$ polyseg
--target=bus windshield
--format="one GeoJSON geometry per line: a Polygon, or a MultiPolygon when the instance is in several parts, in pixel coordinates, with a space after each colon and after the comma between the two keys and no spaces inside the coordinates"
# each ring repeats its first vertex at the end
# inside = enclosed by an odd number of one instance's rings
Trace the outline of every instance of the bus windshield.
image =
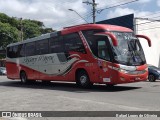
{"type": "MultiPolygon", "coordinates": [[[[114,62],[125,65],[134,66],[138,65],[142,65],[146,63],[145,56],[141,45],[138,38],[135,36],[133,32],[127,32],[113,31],[109,32],[116,36],[116,38],[118,42],[118,46],[114,46],[113,43],[113,42],[110,37],[106,37],[109,35],[105,34],[105,31],[84,31],[83,33],[90,47],[92,52],[95,56],[99,58],[103,58],[105,61],[107,56],[108,56],[114,60],[111,62],[114,62]],[[103,55],[105,57],[100,57],[103,55]],[[103,46],[101,45],[103,42],[103,46]],[[106,49],[102,49],[102,47],[104,48],[106,49]],[[105,45],[106,47],[106,48],[104,47],[105,45]],[[109,55],[107,55],[108,53],[109,55]],[[100,53],[102,54],[99,54],[100,53]]],[[[107,59],[108,60],[110,61],[111,59],[107,59]]]]}
{"type": "Polygon", "coordinates": [[[131,65],[142,65],[146,63],[145,56],[141,45],[139,41],[134,35],[132,32],[112,32],[116,37],[118,41],[118,46],[112,46],[114,57],[115,61],[116,61],[121,64],[129,65],[133,66],[131,65]]]}

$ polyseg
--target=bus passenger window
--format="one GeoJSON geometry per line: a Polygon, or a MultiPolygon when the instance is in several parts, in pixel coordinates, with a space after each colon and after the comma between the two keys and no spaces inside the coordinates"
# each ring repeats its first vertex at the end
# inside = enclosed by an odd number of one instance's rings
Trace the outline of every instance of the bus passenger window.
{"type": "Polygon", "coordinates": [[[25,57],[25,44],[22,44],[18,46],[18,57],[25,57]]]}
{"type": "Polygon", "coordinates": [[[7,50],[7,57],[9,58],[13,58],[13,47],[8,47],[7,50]]]}
{"type": "Polygon", "coordinates": [[[27,43],[26,46],[26,56],[31,56],[35,55],[35,42],[30,42],[32,43],[27,43]]]}
{"type": "Polygon", "coordinates": [[[70,51],[74,51],[84,53],[86,53],[84,46],[82,42],[81,38],[80,38],[78,33],[73,33],[71,34],[65,35],[64,37],[64,41],[65,49],[67,52],[70,51]]]}
{"type": "Polygon", "coordinates": [[[50,52],[53,53],[59,53],[64,52],[64,49],[62,40],[61,40],[57,37],[53,38],[51,38],[50,41],[50,52]]]}
{"type": "Polygon", "coordinates": [[[48,43],[48,39],[44,39],[44,40],[37,41],[36,44],[36,54],[41,55],[50,53],[49,52],[49,50],[48,45],[49,47],[48,43]]]}

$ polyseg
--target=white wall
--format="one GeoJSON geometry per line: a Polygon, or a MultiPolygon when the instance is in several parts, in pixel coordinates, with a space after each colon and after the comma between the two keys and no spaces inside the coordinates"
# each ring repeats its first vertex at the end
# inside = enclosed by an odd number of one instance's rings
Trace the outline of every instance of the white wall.
{"type": "Polygon", "coordinates": [[[147,36],[151,39],[152,43],[152,45],[153,46],[149,47],[147,41],[145,41],[145,40],[141,38],[140,41],[142,45],[145,55],[148,65],[149,64],[156,65],[154,66],[160,67],[160,22],[154,21],[151,22],[150,20],[136,19],[135,20],[135,25],[136,23],[135,30],[136,34],[142,34],[147,36]]]}

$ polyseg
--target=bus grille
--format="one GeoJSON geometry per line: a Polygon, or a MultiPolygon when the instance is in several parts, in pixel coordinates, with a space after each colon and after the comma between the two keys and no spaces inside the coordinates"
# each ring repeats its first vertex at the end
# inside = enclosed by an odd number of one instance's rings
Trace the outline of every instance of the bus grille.
{"type": "Polygon", "coordinates": [[[146,71],[147,70],[144,70],[140,71],[129,71],[128,74],[136,75],[140,74],[144,74],[146,71]]]}

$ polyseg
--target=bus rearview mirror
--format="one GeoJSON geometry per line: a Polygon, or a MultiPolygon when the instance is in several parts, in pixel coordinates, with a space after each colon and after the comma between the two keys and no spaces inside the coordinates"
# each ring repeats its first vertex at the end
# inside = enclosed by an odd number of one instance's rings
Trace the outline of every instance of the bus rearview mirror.
{"type": "Polygon", "coordinates": [[[112,41],[113,45],[114,46],[118,46],[118,42],[117,39],[114,34],[108,32],[104,32],[102,33],[98,33],[94,35],[104,35],[102,36],[106,35],[110,37],[112,41]]]}
{"type": "Polygon", "coordinates": [[[149,47],[151,47],[151,42],[150,38],[144,35],[136,35],[136,37],[141,38],[143,38],[147,40],[149,47]]]}

